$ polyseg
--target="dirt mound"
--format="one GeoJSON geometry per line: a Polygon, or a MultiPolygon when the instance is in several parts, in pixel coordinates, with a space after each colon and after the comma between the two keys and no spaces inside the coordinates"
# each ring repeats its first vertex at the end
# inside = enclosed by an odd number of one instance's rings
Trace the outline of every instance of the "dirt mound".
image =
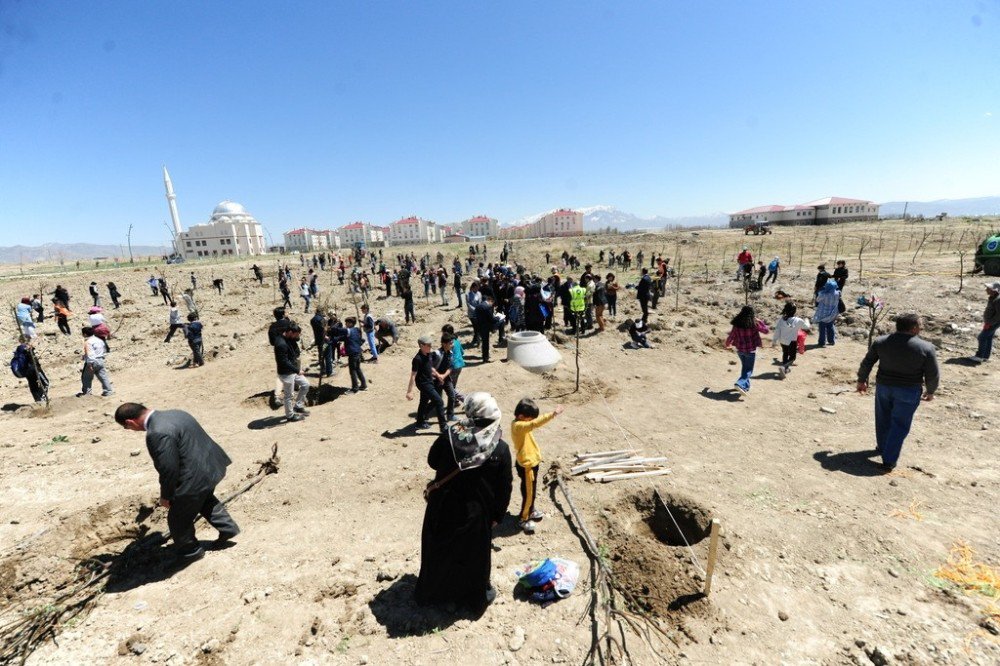
{"type": "Polygon", "coordinates": [[[857,379],[856,369],[843,366],[827,366],[817,371],[817,375],[824,378],[837,385],[850,384],[854,384],[857,379]]]}
{"type": "Polygon", "coordinates": [[[546,373],[541,376],[546,380],[545,393],[542,398],[548,400],[558,399],[561,403],[576,405],[586,404],[603,396],[605,400],[612,400],[618,393],[618,389],[598,377],[581,377],[579,391],[575,390],[576,386],[575,371],[561,367],[550,373],[546,373]]]}
{"type": "Polygon", "coordinates": [[[150,529],[148,521],[157,510],[136,496],[121,502],[106,503],[69,517],[57,527],[51,528],[30,539],[14,546],[0,561],[0,596],[11,602],[37,604],[46,596],[56,592],[75,577],[75,570],[80,562],[89,558],[101,558],[109,550],[121,550],[112,546],[124,541],[132,541],[145,535],[150,529]]]}
{"type": "MultiPolygon", "coordinates": [[[[712,605],[701,593],[703,578],[691,561],[689,552],[683,544],[682,534],[692,546],[706,538],[710,521],[709,512],[692,499],[677,495],[658,495],[653,489],[624,498],[615,512],[608,515],[608,523],[602,545],[606,546],[615,576],[642,606],[641,611],[677,624],[682,628],[686,617],[708,619],[715,615],[712,605]]],[[[697,549],[703,565],[705,556],[701,548],[697,549]]]]}

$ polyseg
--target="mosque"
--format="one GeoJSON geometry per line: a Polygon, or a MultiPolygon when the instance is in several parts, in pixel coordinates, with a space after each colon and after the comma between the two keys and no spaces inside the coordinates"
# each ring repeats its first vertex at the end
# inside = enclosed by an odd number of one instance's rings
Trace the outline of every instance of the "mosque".
{"type": "Polygon", "coordinates": [[[262,226],[241,204],[227,200],[219,203],[215,208],[210,219],[207,223],[193,225],[186,231],[182,230],[176,206],[176,198],[168,172],[164,166],[164,182],[174,230],[176,249],[187,259],[227,255],[244,256],[262,255],[267,253],[262,226]]]}

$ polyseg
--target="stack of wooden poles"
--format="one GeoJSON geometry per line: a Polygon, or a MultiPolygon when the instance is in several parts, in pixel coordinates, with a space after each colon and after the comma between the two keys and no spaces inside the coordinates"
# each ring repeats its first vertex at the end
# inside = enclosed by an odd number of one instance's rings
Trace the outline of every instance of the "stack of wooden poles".
{"type": "Polygon", "coordinates": [[[666,475],[671,471],[665,467],[667,459],[663,457],[643,457],[640,452],[629,450],[610,451],[587,453],[579,453],[575,455],[575,465],[570,469],[573,476],[583,475],[589,481],[604,483],[617,480],[666,475]]]}

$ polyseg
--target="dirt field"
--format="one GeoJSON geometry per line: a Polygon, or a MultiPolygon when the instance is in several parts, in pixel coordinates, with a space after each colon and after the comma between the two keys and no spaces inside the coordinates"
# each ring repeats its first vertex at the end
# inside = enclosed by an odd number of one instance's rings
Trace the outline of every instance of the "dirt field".
{"type": "MultiPolygon", "coordinates": [[[[305,422],[286,425],[268,403],[275,367],[265,334],[274,304],[273,259],[263,287],[251,281],[250,262],[163,268],[170,284],[186,287],[188,270],[197,272],[207,365],[188,370],[188,349],[180,335],[165,345],[167,309],[146,287],[148,267],[5,279],[0,286],[5,304],[60,281],[73,294],[74,332],[85,317],[89,280],[117,282],[125,303],[109,315],[116,334],[108,364],[117,392],[113,398],[78,397],[80,336],[59,336],[52,318],[40,326],[39,356],[52,381],[50,408],[34,409],[25,382],[2,372],[0,421],[7,433],[0,462],[0,623],[44,607],[81,558],[116,555],[144,529],[165,530],[164,510],[151,511],[158,485],[141,434],[121,430],[111,416],[127,400],[192,412],[234,460],[221,491],[236,487],[278,443],[281,470],[230,505],[243,530],[236,543],[171,576],[152,558],[109,587],[90,612],[68,623],[29,658],[29,664],[530,664],[583,662],[591,646],[589,563],[559,496],[540,491],[539,504],[547,516],[534,537],[520,534],[512,517],[497,529],[493,562],[498,601],[479,619],[415,607],[411,596],[418,570],[423,487],[432,475],[424,458],[434,435],[401,433],[416,405],[403,399],[417,337],[450,321],[462,330],[470,365],[461,378],[462,389],[492,391],[508,419],[523,395],[566,406],[563,416],[537,433],[546,463],[569,465],[575,452],[628,448],[669,457],[670,476],[595,484],[574,477],[566,483],[616,577],[670,638],[658,657],[634,635],[627,642],[636,663],[998,664],[1000,644],[985,595],[962,591],[935,574],[955,543],[968,542],[980,562],[1000,567],[1000,473],[996,453],[1000,424],[998,363],[968,366],[985,298],[982,276],[970,276],[958,295],[958,248],[971,249],[989,225],[956,222],[783,229],[761,239],[728,230],[516,243],[516,260],[544,274],[543,252],[567,250],[594,264],[601,249],[660,251],[681,269],[651,318],[653,350],[623,350],[627,335],[614,329],[581,340],[582,392],[573,394],[572,338],[562,337],[563,365],[542,377],[501,361],[479,367],[464,312],[435,298],[417,300],[418,324],[401,327],[401,341],[376,365],[364,364],[370,390],[351,395],[346,367],[341,367],[305,422]],[[733,280],[735,254],[745,241],[766,262],[780,254],[785,265],[776,286],[794,295],[806,317],[818,258],[846,257],[851,272],[836,346],[807,351],[787,380],[778,379],[770,346],[759,352],[752,394],[741,400],[732,390],[737,358],[721,344],[745,295],[733,280]],[[943,380],[936,400],[921,405],[896,471],[886,477],[867,459],[873,448],[873,397],[853,393],[856,369],[866,347],[865,311],[852,307],[856,296],[874,290],[893,313],[916,310],[928,317],[924,337],[938,345],[943,380]],[[574,559],[585,573],[574,596],[545,608],[512,598],[515,567],[547,555],[574,559]],[[711,597],[700,597],[709,539],[685,547],[666,544],[664,518],[651,498],[654,488],[684,517],[721,520],[723,535],[711,597]],[[213,275],[227,282],[221,298],[208,288],[213,275]],[[861,245],[865,274],[858,278],[861,245]]],[[[355,309],[330,272],[321,275],[321,300],[346,315],[355,309]]],[[[402,322],[402,300],[374,300],[373,313],[402,322]]],[[[769,289],[751,300],[770,323],[780,310],[769,289]]],[[[633,292],[622,292],[615,326],[639,312],[633,292]]],[[[312,339],[299,299],[292,313],[312,339]]],[[[465,251],[460,246],[433,246],[432,252],[465,251]]],[[[14,347],[12,317],[5,338],[14,347]]],[[[619,282],[635,283],[635,268],[619,282]]]]}

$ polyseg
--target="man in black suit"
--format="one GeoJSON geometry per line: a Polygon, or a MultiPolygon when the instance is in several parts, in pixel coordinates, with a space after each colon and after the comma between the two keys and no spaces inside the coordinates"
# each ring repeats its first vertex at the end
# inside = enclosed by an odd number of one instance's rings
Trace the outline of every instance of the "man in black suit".
{"type": "Polygon", "coordinates": [[[200,513],[219,532],[218,542],[229,541],[240,533],[240,529],[214,494],[215,487],[224,477],[230,458],[190,414],[179,410],[151,410],[138,403],[123,403],[115,412],[115,421],[126,429],[146,433],[146,446],[159,476],[161,506],[168,508],[167,522],[180,561],[186,564],[204,557],[204,551],[195,537],[194,523],[200,513]]]}
{"type": "Polygon", "coordinates": [[[492,294],[485,294],[480,303],[475,306],[473,323],[475,331],[481,341],[482,355],[482,363],[490,363],[490,336],[495,325],[494,300],[492,294]]]}

